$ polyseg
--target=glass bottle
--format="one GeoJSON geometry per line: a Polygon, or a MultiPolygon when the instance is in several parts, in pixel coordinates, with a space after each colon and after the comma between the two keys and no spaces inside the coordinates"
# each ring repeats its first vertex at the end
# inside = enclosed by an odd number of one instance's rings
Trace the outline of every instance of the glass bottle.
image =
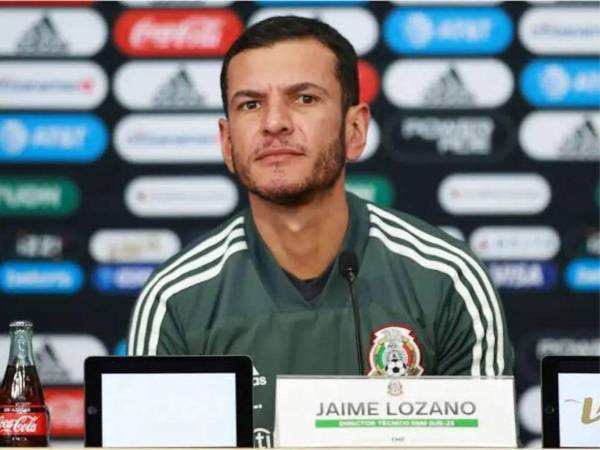
{"type": "Polygon", "coordinates": [[[9,326],[10,340],[10,348],[8,362],[3,381],[0,387],[0,446],[48,446],[49,422],[49,413],[44,401],[43,390],[36,370],[32,345],[33,325],[31,321],[12,321],[9,326]]]}

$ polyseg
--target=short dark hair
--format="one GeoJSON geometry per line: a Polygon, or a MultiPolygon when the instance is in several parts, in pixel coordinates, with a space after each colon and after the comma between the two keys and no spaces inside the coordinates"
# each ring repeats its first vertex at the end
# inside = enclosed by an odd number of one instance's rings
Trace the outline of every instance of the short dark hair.
{"type": "Polygon", "coordinates": [[[266,47],[282,41],[310,38],[314,38],[327,47],[334,53],[336,60],[335,74],[341,86],[342,100],[342,112],[345,113],[349,107],[358,104],[359,98],[359,88],[357,62],[357,56],[353,47],[348,40],[332,27],[319,20],[289,15],[287,16],[276,16],[261,21],[247,28],[228,50],[224,58],[220,78],[221,93],[225,114],[228,115],[227,95],[228,91],[227,82],[227,74],[230,61],[236,55],[245,50],[266,47]]]}

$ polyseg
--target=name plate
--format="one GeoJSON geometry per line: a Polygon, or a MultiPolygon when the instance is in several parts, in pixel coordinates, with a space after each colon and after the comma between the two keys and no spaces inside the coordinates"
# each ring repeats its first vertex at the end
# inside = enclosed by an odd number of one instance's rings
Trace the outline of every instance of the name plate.
{"type": "Polygon", "coordinates": [[[514,404],[514,377],[479,378],[461,377],[412,377],[390,378],[277,376],[276,384],[275,447],[421,446],[456,447],[517,447],[514,404]]]}

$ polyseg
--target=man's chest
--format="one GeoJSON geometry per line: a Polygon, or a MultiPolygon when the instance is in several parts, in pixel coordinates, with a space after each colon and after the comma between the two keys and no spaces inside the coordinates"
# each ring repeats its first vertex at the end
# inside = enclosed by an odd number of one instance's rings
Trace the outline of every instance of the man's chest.
{"type": "MultiPolygon", "coordinates": [[[[209,329],[188,330],[186,343],[190,353],[221,355],[225,354],[248,355],[252,358],[254,367],[253,380],[255,439],[255,446],[265,446],[272,442],[276,376],[285,374],[300,375],[353,375],[358,374],[353,313],[348,299],[348,306],[329,308],[323,306],[309,309],[286,311],[257,311],[253,313],[235,314],[231,313],[216,320],[209,329]]],[[[363,364],[369,373],[376,375],[400,373],[406,375],[417,375],[425,370],[429,373],[435,370],[436,349],[431,333],[413,314],[412,309],[403,306],[404,301],[399,299],[392,308],[387,300],[372,298],[366,290],[363,294],[359,313],[361,317],[361,334],[364,358],[363,364]]]]}

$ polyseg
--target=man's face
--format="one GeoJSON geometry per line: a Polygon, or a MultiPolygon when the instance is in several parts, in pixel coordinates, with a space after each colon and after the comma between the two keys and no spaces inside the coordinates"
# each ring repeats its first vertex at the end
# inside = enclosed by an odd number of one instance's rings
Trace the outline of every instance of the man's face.
{"type": "Polygon", "coordinates": [[[280,42],[270,47],[246,50],[236,55],[230,62],[228,70],[228,96],[229,118],[220,122],[221,137],[225,161],[231,171],[237,174],[242,184],[252,193],[264,199],[280,204],[292,205],[306,203],[315,194],[331,188],[340,177],[346,160],[344,120],[341,109],[341,86],[335,75],[336,58],[332,51],[313,38],[280,42]]]}

